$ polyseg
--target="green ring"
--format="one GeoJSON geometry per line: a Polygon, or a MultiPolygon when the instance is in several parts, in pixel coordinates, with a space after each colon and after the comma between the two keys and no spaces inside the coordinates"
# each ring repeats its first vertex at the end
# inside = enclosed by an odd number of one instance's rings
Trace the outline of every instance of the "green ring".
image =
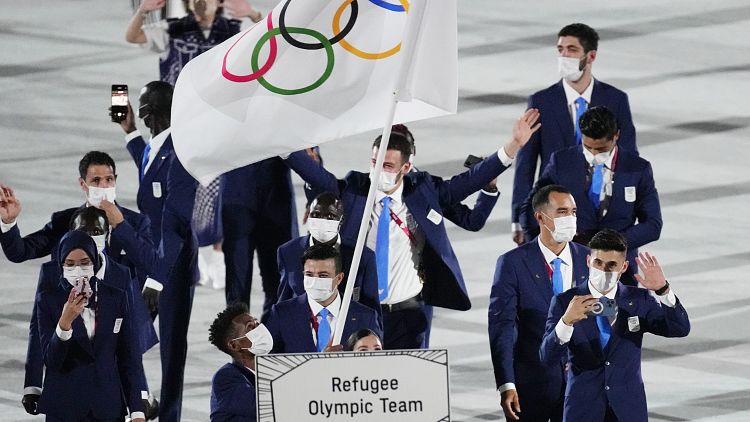
{"type": "MultiPolygon", "coordinates": [[[[305,93],[314,90],[323,84],[331,75],[334,65],[334,54],[332,45],[328,39],[321,33],[311,29],[295,27],[287,27],[287,32],[308,35],[315,38],[321,42],[326,51],[327,57],[326,69],[319,79],[310,85],[296,89],[286,89],[274,86],[270,83],[262,76],[257,79],[259,83],[269,91],[281,95],[295,95],[305,93]]],[[[273,36],[280,35],[280,28],[274,28],[262,35],[258,41],[253,51],[251,58],[251,66],[254,72],[259,71],[258,60],[260,51],[264,44],[273,36]]]]}

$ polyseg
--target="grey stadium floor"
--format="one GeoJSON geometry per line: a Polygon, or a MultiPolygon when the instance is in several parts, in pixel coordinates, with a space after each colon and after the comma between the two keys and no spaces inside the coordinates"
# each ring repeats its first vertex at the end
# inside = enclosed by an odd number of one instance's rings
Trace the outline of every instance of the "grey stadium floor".
{"type": "MultiPolygon", "coordinates": [[[[628,92],[642,155],[652,162],[666,223],[660,241],[646,248],[660,259],[672,284],[690,314],[693,330],[687,339],[645,338],[643,371],[652,421],[750,421],[750,291],[745,287],[750,266],[749,225],[745,214],[750,204],[749,148],[750,128],[750,5],[744,0],[712,2],[689,0],[610,2],[460,0],[459,5],[459,114],[411,125],[419,146],[418,167],[446,177],[460,171],[465,155],[489,153],[508,138],[511,123],[523,111],[527,95],[556,81],[555,34],[563,25],[580,20],[598,29],[602,37],[594,75],[628,92]]],[[[110,152],[119,163],[118,197],[123,205],[135,208],[136,172],[125,150],[121,130],[107,119],[110,83],[127,83],[134,92],[157,75],[156,56],[124,43],[123,34],[130,12],[130,2],[108,0],[38,1],[3,3],[0,23],[0,181],[15,187],[25,207],[19,222],[24,234],[43,226],[53,211],[83,202],[77,183],[76,162],[85,151],[99,149],[110,152]]],[[[472,234],[451,226],[448,230],[465,275],[474,307],[468,312],[436,311],[431,345],[450,349],[453,419],[459,421],[502,420],[498,396],[494,388],[486,329],[488,297],[496,257],[511,249],[509,212],[511,172],[500,177],[501,197],[484,231],[472,234]]],[[[25,414],[20,404],[28,323],[40,260],[17,265],[0,256],[0,419],[18,421],[42,420],[25,414]]],[[[223,293],[209,288],[197,288],[190,329],[183,416],[185,421],[208,421],[210,375],[228,359],[207,342],[207,326],[223,304],[223,293]]],[[[343,176],[353,161],[360,170],[369,166],[368,144],[375,134],[370,133],[325,145],[322,149],[331,170],[343,176]]],[[[158,348],[148,353],[145,363],[152,386],[159,386],[158,348]]],[[[261,0],[256,5],[265,12],[274,4],[273,0],[261,0]]],[[[252,308],[257,313],[261,298],[255,286],[252,308]]],[[[298,205],[304,204],[298,188],[298,205]]]]}

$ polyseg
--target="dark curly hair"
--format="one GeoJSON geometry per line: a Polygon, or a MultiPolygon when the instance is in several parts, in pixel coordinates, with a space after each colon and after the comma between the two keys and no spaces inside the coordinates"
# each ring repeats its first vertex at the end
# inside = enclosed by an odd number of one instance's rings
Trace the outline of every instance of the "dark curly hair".
{"type": "Polygon", "coordinates": [[[239,302],[228,306],[225,310],[219,312],[209,329],[209,342],[225,353],[231,354],[226,345],[227,343],[235,334],[232,329],[232,322],[235,317],[249,312],[246,303],[239,302]]]}

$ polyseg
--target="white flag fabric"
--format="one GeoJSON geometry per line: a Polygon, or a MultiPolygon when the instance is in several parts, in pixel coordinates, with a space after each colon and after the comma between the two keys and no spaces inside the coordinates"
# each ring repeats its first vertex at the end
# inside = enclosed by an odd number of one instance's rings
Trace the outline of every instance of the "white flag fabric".
{"type": "Polygon", "coordinates": [[[183,165],[204,186],[224,172],[271,157],[284,154],[343,137],[382,127],[394,91],[401,82],[395,122],[400,123],[455,113],[457,105],[457,47],[456,0],[426,0],[421,15],[410,14],[408,0],[283,0],[260,22],[190,61],[180,74],[175,87],[172,110],[172,136],[176,152],[183,165]],[[401,52],[401,45],[407,26],[410,34],[417,34],[408,45],[414,49],[401,52]],[[401,60],[407,60],[408,74],[398,77],[401,60]]]}

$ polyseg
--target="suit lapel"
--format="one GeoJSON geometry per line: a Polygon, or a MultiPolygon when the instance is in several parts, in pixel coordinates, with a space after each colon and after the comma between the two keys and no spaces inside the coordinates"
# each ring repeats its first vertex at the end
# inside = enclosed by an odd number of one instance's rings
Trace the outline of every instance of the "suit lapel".
{"type": "Polygon", "coordinates": [[[618,148],[617,161],[615,165],[615,171],[613,176],[612,193],[609,204],[607,214],[602,219],[602,221],[606,221],[613,213],[612,211],[619,209],[627,209],[624,205],[625,202],[624,193],[626,186],[633,186],[634,184],[629,176],[630,174],[628,166],[628,161],[622,156],[627,153],[618,148]]]}
{"type": "Polygon", "coordinates": [[[588,278],[588,267],[586,263],[586,258],[587,254],[583,247],[573,242],[570,242],[571,252],[573,263],[573,286],[580,286],[585,284],[588,278]]]}
{"type": "Polygon", "coordinates": [[[313,329],[311,325],[311,311],[307,299],[307,295],[304,294],[297,297],[297,312],[294,318],[293,324],[295,325],[295,329],[289,331],[292,333],[300,333],[298,341],[300,341],[303,350],[310,350],[315,351],[316,349],[315,343],[313,337],[313,329]]]}
{"type": "Polygon", "coordinates": [[[557,101],[556,108],[561,111],[557,115],[557,122],[563,135],[563,146],[571,146],[576,144],[575,139],[575,130],[568,106],[567,99],[563,86],[563,79],[556,85],[557,97],[557,101]]]}
{"type": "Polygon", "coordinates": [[[171,136],[171,133],[167,138],[155,157],[144,176],[143,183],[149,182],[154,179],[156,175],[161,167],[167,160],[169,156],[173,151],[171,136]]]}
{"type": "Polygon", "coordinates": [[[621,339],[621,335],[627,328],[627,320],[628,316],[624,310],[629,307],[627,304],[633,301],[623,285],[618,282],[618,289],[615,297],[618,308],[618,315],[614,325],[612,326],[610,339],[607,346],[607,354],[611,353],[614,350],[621,339]]]}
{"type": "Polygon", "coordinates": [[[529,272],[529,276],[536,287],[536,291],[543,297],[546,303],[550,303],[552,298],[553,292],[546,261],[542,252],[538,244],[538,238],[535,238],[524,246],[526,254],[524,261],[529,272]]]}
{"type": "Polygon", "coordinates": [[[83,349],[85,351],[91,356],[95,357],[92,341],[89,339],[87,330],[83,321],[82,315],[75,318],[72,324],[73,333],[73,337],[83,349]]]}

